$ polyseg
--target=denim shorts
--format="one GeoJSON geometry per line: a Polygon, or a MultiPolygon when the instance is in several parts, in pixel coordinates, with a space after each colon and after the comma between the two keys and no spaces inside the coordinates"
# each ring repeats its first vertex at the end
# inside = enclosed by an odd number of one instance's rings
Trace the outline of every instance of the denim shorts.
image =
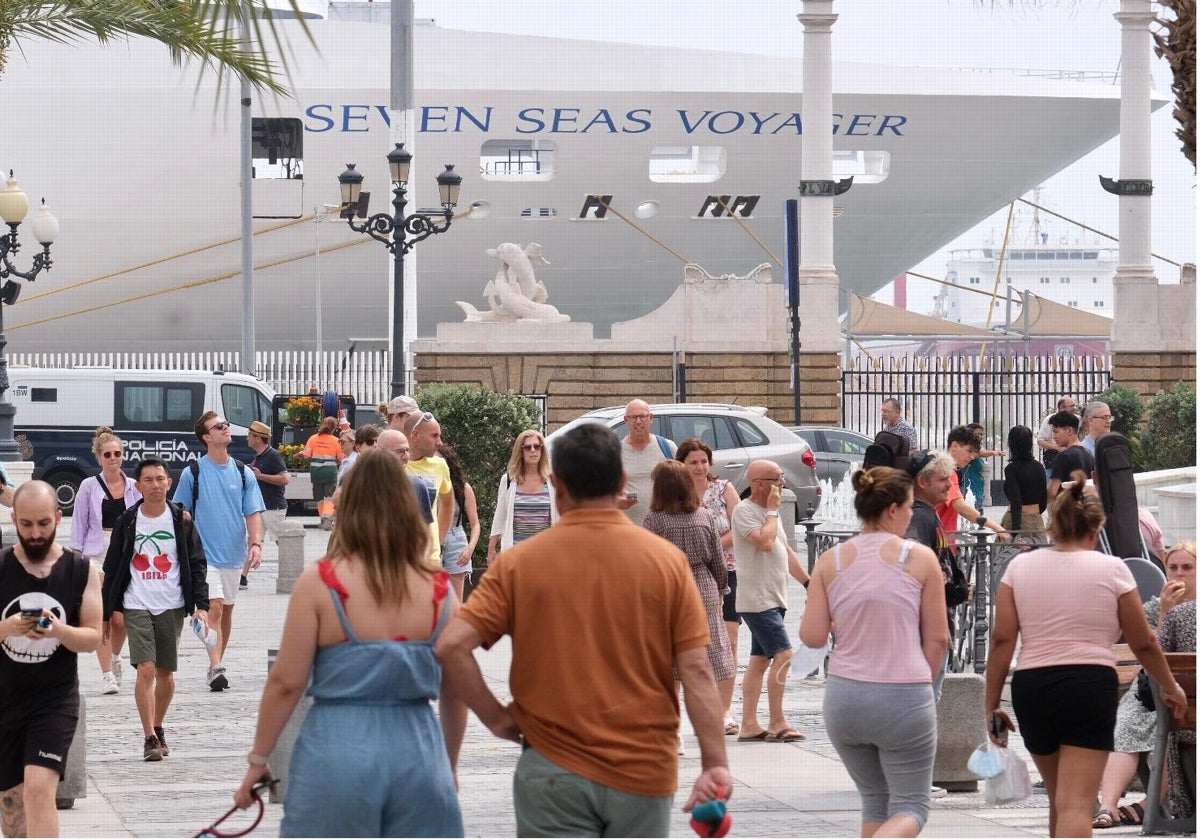
{"type": "Polygon", "coordinates": [[[754,613],[739,613],[751,632],[751,644],[750,655],[771,658],[785,650],[793,650],[784,621],[786,608],[777,607],[762,612],[754,613]]]}

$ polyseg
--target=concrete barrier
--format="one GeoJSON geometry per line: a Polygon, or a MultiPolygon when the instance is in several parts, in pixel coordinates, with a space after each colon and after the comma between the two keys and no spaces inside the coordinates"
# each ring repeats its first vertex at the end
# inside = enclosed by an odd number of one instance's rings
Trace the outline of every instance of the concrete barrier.
{"type": "MultiPolygon", "coordinates": [[[[313,703],[313,699],[304,694],[299,700],[293,712],[277,740],[274,748],[268,757],[268,763],[278,783],[270,790],[269,801],[273,803],[282,803],[286,795],[290,763],[294,745],[306,716],[313,703]]],[[[269,673],[278,653],[277,649],[268,649],[267,672],[269,673]]]]}
{"type": "Polygon", "coordinates": [[[69,750],[63,779],[59,782],[56,792],[56,807],[60,810],[73,808],[76,799],[86,798],[87,779],[86,772],[86,699],[81,693],[79,700],[79,713],[76,730],[69,750]]]}
{"type": "Polygon", "coordinates": [[[280,524],[278,543],[278,570],[276,588],[277,594],[290,594],[305,565],[304,546],[304,528],[299,522],[290,521],[285,518],[280,524]]]}
{"type": "Polygon", "coordinates": [[[943,693],[937,707],[938,741],[933,772],[933,784],[949,791],[977,791],[979,777],[967,770],[967,762],[972,752],[987,739],[983,713],[985,694],[985,681],[983,675],[973,674],[947,674],[943,686],[943,693]]]}

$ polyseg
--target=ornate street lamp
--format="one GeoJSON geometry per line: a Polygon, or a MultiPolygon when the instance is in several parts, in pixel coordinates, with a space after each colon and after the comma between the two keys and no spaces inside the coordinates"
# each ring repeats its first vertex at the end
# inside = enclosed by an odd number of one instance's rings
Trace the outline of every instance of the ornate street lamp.
{"type": "Polygon", "coordinates": [[[367,234],[387,247],[394,257],[394,277],[392,327],[392,366],[391,397],[402,395],[405,389],[406,377],[403,333],[404,295],[404,256],[419,242],[435,234],[445,232],[451,225],[454,208],[457,204],[462,179],[449,163],[437,177],[442,214],[440,219],[430,214],[437,211],[419,211],[411,215],[405,216],[407,187],[413,155],[399,143],[387,156],[393,191],[393,215],[382,213],[371,216],[361,223],[355,223],[355,216],[365,217],[370,194],[362,192],[363,177],[352,164],[338,177],[344,216],[352,230],[367,234]]]}
{"type": "Polygon", "coordinates": [[[32,268],[27,271],[19,271],[11,261],[20,249],[17,230],[26,217],[29,207],[28,199],[10,170],[5,189],[0,192],[0,216],[10,229],[9,234],[0,234],[0,279],[7,281],[0,288],[0,461],[21,461],[19,447],[14,438],[13,421],[15,410],[5,395],[9,387],[8,368],[5,352],[7,341],[3,324],[3,308],[15,304],[21,289],[21,284],[10,278],[15,277],[32,282],[41,271],[51,267],[50,248],[59,231],[59,223],[46,206],[43,198],[40,208],[30,225],[35,238],[43,247],[42,251],[34,255],[32,268]]]}

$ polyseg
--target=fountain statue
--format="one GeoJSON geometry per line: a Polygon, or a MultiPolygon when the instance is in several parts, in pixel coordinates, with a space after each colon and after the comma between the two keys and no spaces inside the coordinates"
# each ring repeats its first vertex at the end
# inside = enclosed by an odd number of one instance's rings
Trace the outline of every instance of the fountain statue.
{"type": "Polygon", "coordinates": [[[485,287],[483,293],[491,308],[487,311],[480,311],[473,305],[464,301],[455,301],[464,312],[466,322],[570,322],[570,316],[562,314],[553,306],[546,303],[547,293],[545,285],[534,276],[533,263],[548,265],[549,261],[542,256],[540,244],[531,243],[524,249],[513,243],[502,243],[497,248],[487,250],[488,254],[497,258],[501,264],[496,275],[485,287]]]}

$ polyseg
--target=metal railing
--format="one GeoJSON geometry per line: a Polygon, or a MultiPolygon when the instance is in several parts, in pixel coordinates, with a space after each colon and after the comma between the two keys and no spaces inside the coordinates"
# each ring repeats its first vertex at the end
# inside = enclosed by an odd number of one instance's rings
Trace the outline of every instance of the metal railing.
{"type": "MultiPolygon", "coordinates": [[[[954,608],[954,630],[951,641],[948,671],[952,673],[974,672],[982,675],[986,671],[990,634],[995,616],[995,593],[1009,563],[1020,553],[1050,545],[1043,536],[1025,532],[1013,532],[1013,540],[1007,543],[997,542],[991,530],[971,530],[947,533],[947,540],[954,549],[954,561],[964,573],[971,593],[966,601],[954,608]]],[[[804,529],[804,539],[808,555],[808,569],[810,573],[820,554],[860,533],[858,529],[817,530],[823,522],[809,516],[799,523],[804,529]]]]}

